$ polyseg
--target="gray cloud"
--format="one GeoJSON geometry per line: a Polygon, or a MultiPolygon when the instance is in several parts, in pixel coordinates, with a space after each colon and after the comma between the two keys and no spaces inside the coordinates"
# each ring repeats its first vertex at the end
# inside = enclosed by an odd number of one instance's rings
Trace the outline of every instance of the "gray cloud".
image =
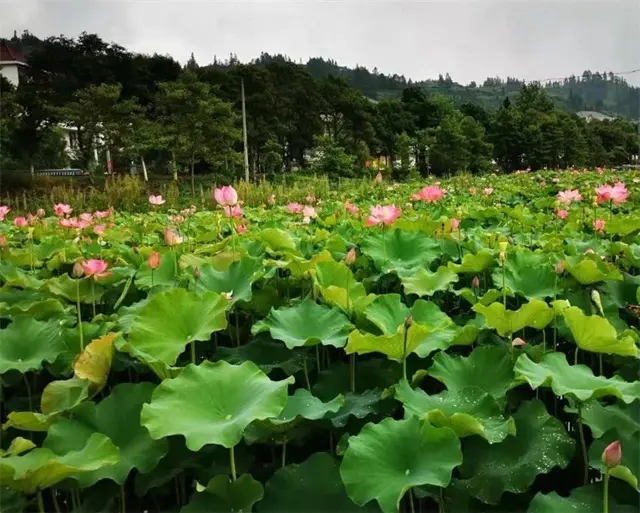
{"type": "MultiPolygon", "coordinates": [[[[297,60],[315,56],[332,58],[345,65],[361,64],[388,73],[398,73],[414,79],[432,78],[448,71],[456,81],[481,80],[487,76],[513,76],[529,79],[561,77],[587,69],[620,71],[640,68],[640,2],[636,0],[475,0],[406,1],[398,0],[285,1],[265,0],[242,1],[136,0],[123,1],[77,0],[0,0],[0,34],[5,35],[26,29],[41,37],[61,34],[77,36],[81,31],[96,32],[104,38],[136,51],[167,53],[184,62],[193,51],[200,65],[211,62],[214,55],[224,58],[233,52],[242,60],[253,58],[261,52],[284,53],[297,60]]],[[[626,77],[630,81],[640,85],[640,72],[626,77]]]]}

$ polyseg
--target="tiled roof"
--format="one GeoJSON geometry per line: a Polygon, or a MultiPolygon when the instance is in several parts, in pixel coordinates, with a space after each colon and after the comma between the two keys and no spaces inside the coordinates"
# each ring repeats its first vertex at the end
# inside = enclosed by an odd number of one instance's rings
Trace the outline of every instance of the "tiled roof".
{"type": "Polygon", "coordinates": [[[0,61],[19,62],[26,63],[25,57],[19,52],[9,46],[4,40],[0,40],[0,61]]]}

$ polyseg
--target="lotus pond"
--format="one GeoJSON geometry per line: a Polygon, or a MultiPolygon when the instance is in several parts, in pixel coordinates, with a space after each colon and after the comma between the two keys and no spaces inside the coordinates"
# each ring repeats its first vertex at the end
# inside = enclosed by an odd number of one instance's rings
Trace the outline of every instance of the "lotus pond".
{"type": "Polygon", "coordinates": [[[624,513],[637,511],[640,470],[639,288],[640,282],[640,173],[599,170],[522,173],[509,176],[461,177],[416,185],[376,181],[345,194],[287,204],[272,196],[262,208],[244,208],[231,188],[219,189],[206,207],[172,212],[161,197],[151,196],[148,213],[80,212],[65,204],[23,216],[0,207],[0,355],[2,435],[0,458],[0,509],[4,512],[330,512],[377,511],[433,512],[624,513]]]}

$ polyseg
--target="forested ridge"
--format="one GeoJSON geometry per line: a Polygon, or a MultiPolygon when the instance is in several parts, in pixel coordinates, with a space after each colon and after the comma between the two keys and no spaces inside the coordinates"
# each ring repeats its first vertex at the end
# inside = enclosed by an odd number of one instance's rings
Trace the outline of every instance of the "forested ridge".
{"type": "Polygon", "coordinates": [[[589,72],[552,85],[527,84],[515,79],[487,79],[484,84],[458,85],[447,75],[434,81],[412,82],[401,76],[388,76],[362,68],[348,69],[322,59],[310,59],[305,66],[282,56],[263,55],[249,63],[242,63],[234,56],[200,66],[192,57],[184,67],[170,56],[137,54],[86,32],[77,38],[53,37],[42,40],[27,32],[8,40],[8,44],[25,55],[29,65],[22,69],[22,82],[16,90],[3,81],[0,166],[5,169],[69,165],[69,153],[62,150],[58,125],[77,127],[77,147],[71,156],[75,165],[92,171],[102,165],[94,160],[94,151],[110,150],[117,168],[126,168],[128,162],[146,158],[154,171],[212,172],[237,177],[242,173],[241,81],[245,86],[250,167],[253,174],[272,175],[297,168],[335,176],[357,176],[372,166],[383,165],[399,179],[416,173],[442,175],[463,171],[476,173],[498,168],[505,171],[580,166],[614,166],[632,163],[638,151],[637,129],[631,119],[585,121],[573,112],[591,108],[622,115],[637,110],[638,90],[614,75],[589,72]]]}

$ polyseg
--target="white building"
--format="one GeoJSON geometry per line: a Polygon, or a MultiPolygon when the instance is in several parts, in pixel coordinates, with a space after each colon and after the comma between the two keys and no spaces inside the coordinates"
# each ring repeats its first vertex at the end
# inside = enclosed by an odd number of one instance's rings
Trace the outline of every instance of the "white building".
{"type": "Polygon", "coordinates": [[[26,62],[24,56],[18,52],[10,48],[5,41],[0,40],[0,75],[4,77],[16,88],[19,84],[19,72],[20,68],[26,66],[26,62]]]}

